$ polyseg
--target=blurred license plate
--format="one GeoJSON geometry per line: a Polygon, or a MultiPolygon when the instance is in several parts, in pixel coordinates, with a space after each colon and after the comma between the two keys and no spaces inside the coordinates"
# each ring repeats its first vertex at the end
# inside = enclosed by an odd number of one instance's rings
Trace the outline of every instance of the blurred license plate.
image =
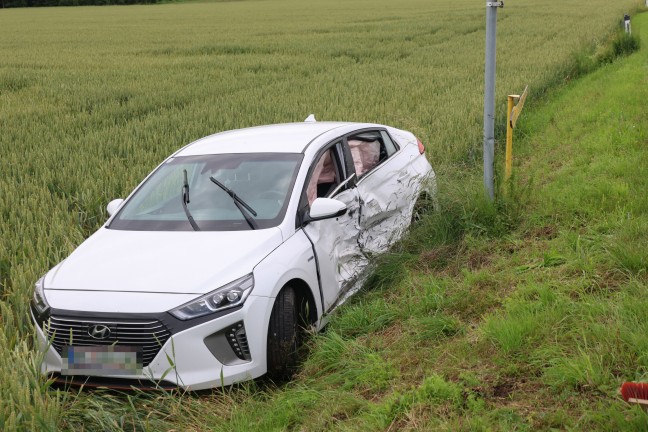
{"type": "Polygon", "coordinates": [[[139,375],[142,373],[142,348],[131,346],[63,346],[62,359],[63,362],[61,375],[139,375]]]}

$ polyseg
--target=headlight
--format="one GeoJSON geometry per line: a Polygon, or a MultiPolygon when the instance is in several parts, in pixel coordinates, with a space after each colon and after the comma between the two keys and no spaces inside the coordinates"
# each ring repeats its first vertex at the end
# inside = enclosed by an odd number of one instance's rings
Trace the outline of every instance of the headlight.
{"type": "Polygon", "coordinates": [[[33,301],[32,301],[34,308],[38,315],[41,315],[49,309],[49,305],[46,300],[44,292],[44,277],[41,277],[35,284],[34,288],[33,301]]]}
{"type": "Polygon", "coordinates": [[[209,293],[170,311],[172,315],[181,320],[186,320],[206,315],[214,312],[223,310],[238,306],[244,303],[254,286],[254,279],[252,274],[249,274],[209,293]]]}

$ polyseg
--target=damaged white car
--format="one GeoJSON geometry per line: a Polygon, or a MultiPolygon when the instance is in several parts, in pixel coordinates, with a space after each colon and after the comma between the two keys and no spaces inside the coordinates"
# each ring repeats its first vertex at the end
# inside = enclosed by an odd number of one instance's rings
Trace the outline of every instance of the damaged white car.
{"type": "Polygon", "coordinates": [[[322,328],[328,315],[361,279],[371,256],[384,251],[403,235],[410,223],[415,202],[421,193],[434,190],[434,173],[425,156],[423,144],[412,134],[386,125],[309,121],[302,123],[263,126],[214,134],[189,144],[166,159],[124,200],[114,200],[108,205],[109,221],[36,283],[32,305],[33,318],[44,355],[42,370],[62,381],[116,387],[179,387],[196,390],[225,385],[267,374],[275,378],[289,377],[297,362],[296,351],[306,327],[322,328]]]}

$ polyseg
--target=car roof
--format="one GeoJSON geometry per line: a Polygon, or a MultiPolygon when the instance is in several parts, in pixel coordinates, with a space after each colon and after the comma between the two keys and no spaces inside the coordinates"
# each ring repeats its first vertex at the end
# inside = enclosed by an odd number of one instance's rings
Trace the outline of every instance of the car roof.
{"type": "Polygon", "coordinates": [[[289,153],[302,153],[312,141],[323,135],[329,136],[328,132],[339,129],[339,136],[354,129],[358,129],[369,125],[361,123],[341,122],[305,122],[303,123],[295,123],[268,125],[228,131],[217,133],[192,142],[174,154],[174,156],[190,156],[208,154],[239,153],[261,153],[266,152],[289,153]]]}

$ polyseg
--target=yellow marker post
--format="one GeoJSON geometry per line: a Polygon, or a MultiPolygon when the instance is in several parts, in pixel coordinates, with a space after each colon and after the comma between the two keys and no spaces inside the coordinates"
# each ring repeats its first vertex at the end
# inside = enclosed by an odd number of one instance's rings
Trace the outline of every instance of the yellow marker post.
{"type": "MultiPolygon", "coordinates": [[[[508,181],[511,175],[512,167],[512,142],[513,128],[511,125],[511,121],[509,120],[507,123],[506,145],[505,162],[505,180],[508,181]]],[[[520,95],[508,95],[507,112],[507,118],[510,119],[511,118],[511,114],[514,107],[514,101],[519,99],[520,95]]]]}
{"type": "Polygon", "coordinates": [[[508,95],[507,114],[508,119],[507,124],[506,148],[505,163],[505,181],[508,181],[511,175],[512,169],[512,142],[513,130],[524,105],[524,103],[528,94],[528,87],[527,85],[522,95],[508,95]],[[519,102],[514,107],[514,101],[519,99],[519,102]]]}

